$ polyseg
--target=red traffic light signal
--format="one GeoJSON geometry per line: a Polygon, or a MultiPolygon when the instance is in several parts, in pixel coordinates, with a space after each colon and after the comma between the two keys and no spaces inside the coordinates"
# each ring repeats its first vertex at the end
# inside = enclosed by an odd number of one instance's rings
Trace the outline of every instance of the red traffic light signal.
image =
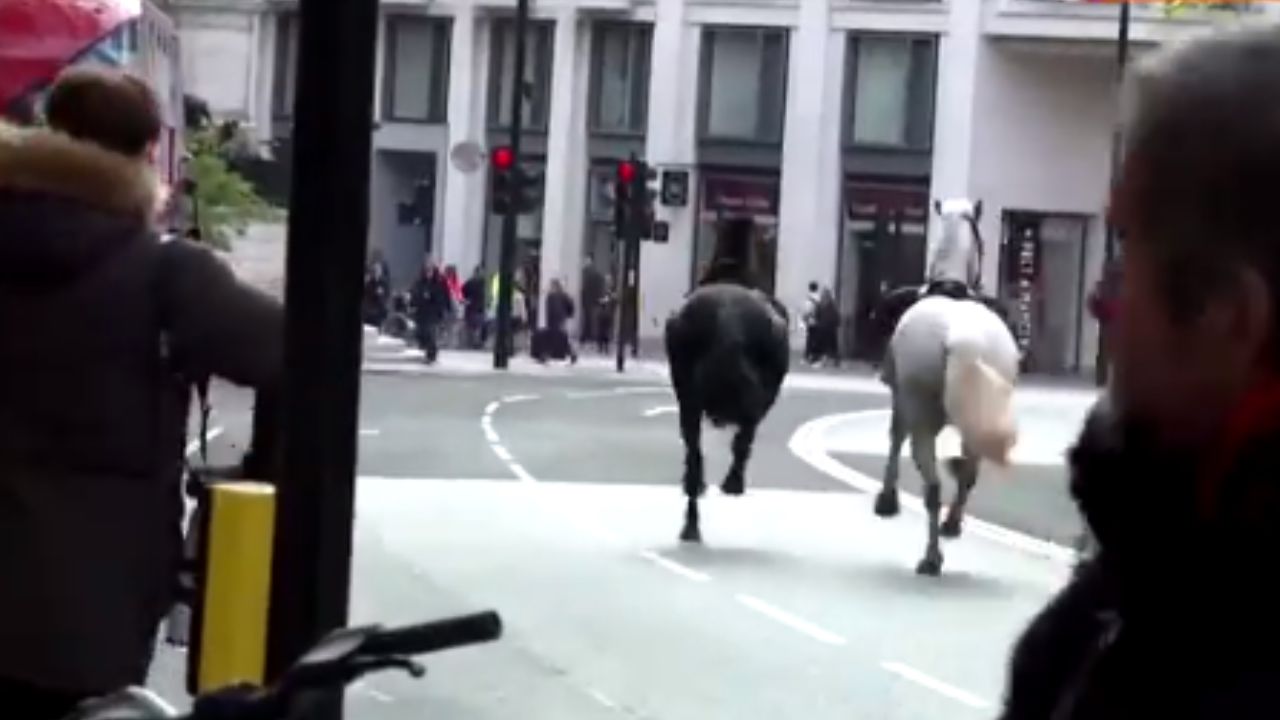
{"type": "Polygon", "coordinates": [[[500,170],[510,170],[514,165],[515,158],[514,153],[510,147],[505,146],[500,146],[492,150],[491,157],[494,167],[500,170]]]}
{"type": "Polygon", "coordinates": [[[618,179],[624,183],[630,184],[635,178],[637,174],[637,169],[635,163],[628,161],[624,161],[619,163],[617,170],[618,179]]]}

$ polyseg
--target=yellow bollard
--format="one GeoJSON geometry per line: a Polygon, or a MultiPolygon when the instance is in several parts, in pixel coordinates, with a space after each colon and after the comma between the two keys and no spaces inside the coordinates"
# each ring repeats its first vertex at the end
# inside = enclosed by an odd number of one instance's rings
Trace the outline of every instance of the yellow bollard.
{"type": "Polygon", "coordinates": [[[215,483],[210,488],[204,574],[202,624],[198,669],[198,691],[205,692],[239,683],[262,684],[264,679],[275,511],[275,488],[258,482],[215,483]]]}

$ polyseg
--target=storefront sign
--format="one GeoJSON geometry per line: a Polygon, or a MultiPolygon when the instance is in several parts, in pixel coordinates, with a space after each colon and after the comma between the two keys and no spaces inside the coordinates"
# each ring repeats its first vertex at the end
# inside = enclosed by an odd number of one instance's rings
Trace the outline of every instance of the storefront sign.
{"type": "Polygon", "coordinates": [[[1015,336],[1024,358],[1029,353],[1032,338],[1036,288],[1039,274],[1039,244],[1037,235],[1033,227],[1024,227],[1013,237],[1013,281],[1015,308],[1015,336]]]}
{"type": "Polygon", "coordinates": [[[718,176],[711,175],[705,179],[704,209],[713,212],[737,213],[758,216],[776,216],[778,212],[779,198],[779,183],[777,178],[753,178],[718,176]]]}
{"type": "Polygon", "coordinates": [[[851,181],[845,185],[845,203],[847,215],[851,219],[877,220],[882,212],[892,217],[900,211],[902,220],[918,222],[926,221],[928,212],[928,190],[917,186],[851,181]]]}

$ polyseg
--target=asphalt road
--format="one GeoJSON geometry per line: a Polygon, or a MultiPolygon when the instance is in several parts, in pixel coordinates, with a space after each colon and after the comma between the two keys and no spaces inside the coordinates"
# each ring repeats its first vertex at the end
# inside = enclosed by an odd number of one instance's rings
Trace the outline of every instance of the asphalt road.
{"type": "MultiPolygon", "coordinates": [[[[604,373],[552,369],[543,374],[431,373],[409,376],[365,375],[362,399],[352,621],[405,622],[488,607],[502,611],[509,631],[500,643],[430,659],[431,674],[421,683],[391,676],[370,679],[347,694],[351,718],[719,718],[991,718],[1000,696],[1010,641],[1065,577],[1066,564],[978,532],[947,544],[944,577],[926,580],[913,574],[925,534],[920,516],[908,511],[892,521],[874,518],[866,491],[883,466],[886,396],[857,385],[834,388],[812,379],[787,390],[758,435],[744,498],[726,498],[713,491],[704,503],[705,547],[679,546],[681,447],[670,394],[657,374],[623,382],[604,373]],[[835,461],[838,473],[814,458],[835,461]]],[[[973,501],[974,516],[1038,537],[1063,541],[1076,521],[1065,495],[1061,468],[1041,463],[983,482],[973,501]]],[[[215,388],[214,461],[230,461],[244,444],[250,398],[244,393],[215,388]]],[[[728,434],[704,432],[709,482],[716,483],[728,462],[728,434]]],[[[181,656],[165,649],[157,663],[154,685],[172,696],[181,656]]],[[[903,462],[904,491],[916,488],[915,471],[903,462]]]]}

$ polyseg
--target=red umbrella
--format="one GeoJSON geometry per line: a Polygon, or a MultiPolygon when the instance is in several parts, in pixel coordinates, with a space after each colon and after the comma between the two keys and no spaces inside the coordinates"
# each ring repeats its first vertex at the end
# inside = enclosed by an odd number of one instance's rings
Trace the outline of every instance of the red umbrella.
{"type": "Polygon", "coordinates": [[[141,0],[0,0],[0,113],[17,99],[48,83],[64,68],[127,21],[137,18],[141,13],[141,0]]]}

